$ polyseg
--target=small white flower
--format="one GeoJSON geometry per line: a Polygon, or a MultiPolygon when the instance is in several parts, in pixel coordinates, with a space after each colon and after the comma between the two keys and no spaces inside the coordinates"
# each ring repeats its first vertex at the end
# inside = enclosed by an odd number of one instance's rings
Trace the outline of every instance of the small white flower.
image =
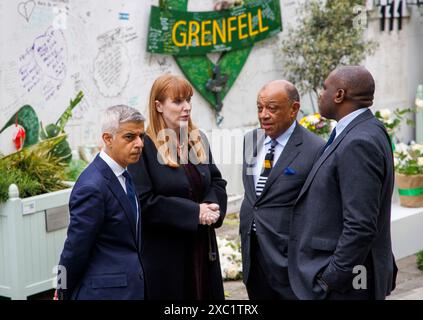
{"type": "Polygon", "coordinates": [[[235,241],[224,239],[217,237],[217,241],[219,253],[220,262],[221,266],[222,278],[226,280],[235,279],[239,278],[239,276],[242,271],[242,258],[239,243],[235,241]]]}
{"type": "Polygon", "coordinates": [[[423,166],[423,157],[418,157],[417,162],[417,163],[419,166],[423,166]]]}
{"type": "MultiPolygon", "coordinates": [[[[383,119],[388,122],[390,119],[391,115],[391,111],[388,109],[383,109],[379,110],[379,112],[382,118],[383,119]]],[[[392,123],[392,120],[391,121],[392,123]]]]}
{"type": "Polygon", "coordinates": [[[236,266],[232,265],[227,269],[226,274],[229,279],[233,279],[237,278],[237,277],[239,273],[239,271],[236,266]]]}
{"type": "Polygon", "coordinates": [[[404,154],[408,153],[408,145],[405,145],[407,144],[401,142],[401,143],[396,144],[395,147],[395,153],[399,153],[397,154],[404,153],[404,154]]]}
{"type": "Polygon", "coordinates": [[[397,167],[399,165],[400,161],[397,157],[394,157],[394,166],[397,167]]]}
{"type": "Polygon", "coordinates": [[[423,153],[423,145],[415,143],[414,143],[412,144],[411,145],[411,150],[417,152],[423,153]]]}
{"type": "Polygon", "coordinates": [[[319,123],[320,121],[321,120],[317,117],[313,115],[312,115],[310,119],[310,123],[313,125],[315,125],[319,123]]]}

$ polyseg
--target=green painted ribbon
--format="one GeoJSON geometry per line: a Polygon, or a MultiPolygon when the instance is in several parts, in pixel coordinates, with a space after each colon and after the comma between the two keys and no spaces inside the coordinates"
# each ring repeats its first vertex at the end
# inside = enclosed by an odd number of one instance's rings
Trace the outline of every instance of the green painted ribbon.
{"type": "Polygon", "coordinates": [[[257,42],[276,35],[282,30],[282,26],[279,1],[271,0],[262,0],[258,1],[249,1],[243,6],[237,6],[229,10],[200,12],[191,12],[153,6],[151,7],[149,27],[147,42],[147,51],[154,53],[167,54],[179,56],[190,55],[203,55],[213,52],[231,51],[253,46],[257,42]]]}
{"type": "Polygon", "coordinates": [[[400,197],[401,196],[417,196],[423,194],[423,188],[415,188],[413,189],[398,189],[400,197]]]}
{"type": "MultiPolygon", "coordinates": [[[[216,106],[218,105],[216,95],[207,89],[206,84],[208,80],[213,78],[213,70],[215,65],[204,53],[203,55],[187,56],[180,56],[174,55],[175,60],[186,77],[196,89],[212,107],[216,112],[216,121],[218,126],[222,120],[220,113],[216,106]]],[[[235,82],[243,67],[253,47],[253,46],[236,50],[223,52],[218,60],[217,64],[220,68],[221,73],[229,76],[226,85],[220,93],[220,98],[223,100],[235,82]]],[[[188,0],[159,0],[159,8],[171,10],[187,11],[188,4],[188,0]]],[[[252,5],[263,2],[262,0],[244,0],[245,5],[252,5]]],[[[281,15],[280,10],[279,4],[277,15],[279,20],[281,15]]],[[[273,0],[275,3],[279,0],[273,0]]],[[[265,1],[267,4],[269,1],[265,1]]]]}

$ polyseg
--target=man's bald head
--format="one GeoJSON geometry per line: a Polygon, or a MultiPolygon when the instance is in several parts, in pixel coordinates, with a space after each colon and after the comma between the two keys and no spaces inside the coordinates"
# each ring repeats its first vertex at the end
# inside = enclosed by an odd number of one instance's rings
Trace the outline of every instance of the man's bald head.
{"type": "Polygon", "coordinates": [[[365,68],[361,66],[343,66],[336,69],[330,74],[335,80],[339,87],[346,91],[345,95],[345,99],[354,100],[358,106],[363,107],[370,107],[373,103],[375,88],[375,82],[373,77],[369,71],[365,68]]]}
{"type": "Polygon", "coordinates": [[[300,98],[297,90],[293,84],[285,80],[275,80],[265,85],[260,91],[257,98],[258,117],[261,125],[267,135],[275,139],[288,129],[296,119],[300,106],[299,102],[300,98]]]}
{"type": "Polygon", "coordinates": [[[285,93],[288,99],[289,104],[291,104],[295,102],[300,102],[300,97],[297,88],[290,82],[286,80],[275,80],[266,84],[260,91],[261,92],[266,89],[267,90],[274,92],[275,91],[280,91],[285,93]]]}

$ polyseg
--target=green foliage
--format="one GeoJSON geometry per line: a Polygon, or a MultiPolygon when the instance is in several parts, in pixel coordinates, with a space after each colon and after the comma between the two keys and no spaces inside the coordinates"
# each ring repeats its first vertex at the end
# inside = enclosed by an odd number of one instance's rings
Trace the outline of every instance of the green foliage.
{"type": "Polygon", "coordinates": [[[66,168],[61,159],[51,154],[51,151],[66,138],[65,134],[60,136],[46,140],[0,159],[0,169],[2,173],[0,176],[0,202],[6,201],[8,197],[8,189],[11,183],[17,184],[19,188],[21,198],[23,198],[68,188],[63,182],[65,178],[64,170],[66,168]]]}
{"type": "MultiPolygon", "coordinates": [[[[375,117],[383,123],[389,135],[392,136],[397,130],[404,120],[404,117],[409,113],[416,112],[415,108],[407,108],[401,109],[397,108],[392,112],[387,109],[379,110],[375,112],[375,117]]],[[[410,119],[406,119],[406,125],[414,125],[414,121],[410,119]]]]}
{"type": "MultiPolygon", "coordinates": [[[[77,95],[74,100],[71,99],[68,107],[55,124],[48,124],[44,129],[41,123],[40,138],[43,140],[55,137],[64,132],[64,128],[69,119],[71,118],[73,110],[82,99],[84,95],[81,90],[77,95]]],[[[59,143],[56,147],[51,150],[51,155],[60,159],[61,162],[68,164],[72,159],[72,152],[68,141],[64,139],[63,141],[59,143]]]]}
{"type": "Polygon", "coordinates": [[[299,24],[287,32],[288,38],[282,42],[282,51],[284,55],[284,69],[290,81],[294,83],[304,92],[314,91],[316,93],[322,86],[325,79],[332,70],[341,65],[357,65],[368,55],[373,53],[377,47],[377,43],[373,41],[368,41],[363,38],[364,28],[355,23],[360,19],[354,11],[354,6],[363,5],[364,0],[330,0],[324,1],[312,0],[301,4],[299,24]]]}
{"type": "Polygon", "coordinates": [[[74,100],[71,99],[69,105],[65,111],[61,116],[56,123],[60,131],[60,132],[64,133],[64,128],[69,119],[72,117],[72,112],[74,108],[78,105],[84,96],[83,92],[81,91],[80,90],[74,100]]]}
{"type": "Polygon", "coordinates": [[[66,180],[69,181],[76,181],[81,173],[86,167],[88,163],[82,160],[78,159],[79,160],[72,160],[69,164],[65,171],[66,180]]]}
{"type": "Polygon", "coordinates": [[[419,252],[418,252],[416,256],[417,256],[417,267],[421,270],[423,271],[423,250],[419,252]]]}
{"type": "Polygon", "coordinates": [[[35,180],[27,173],[19,169],[8,166],[3,160],[0,164],[0,171],[3,173],[0,177],[0,203],[7,201],[8,197],[8,190],[9,186],[13,183],[17,185],[20,191],[20,196],[23,198],[42,193],[42,187],[39,182],[35,180]]]}

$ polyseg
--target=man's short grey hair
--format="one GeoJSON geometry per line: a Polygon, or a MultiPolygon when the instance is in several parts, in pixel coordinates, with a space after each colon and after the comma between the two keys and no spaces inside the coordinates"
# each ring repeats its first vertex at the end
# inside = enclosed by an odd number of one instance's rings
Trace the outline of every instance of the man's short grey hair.
{"type": "Polygon", "coordinates": [[[120,124],[128,122],[140,122],[145,121],[144,116],[135,108],[124,105],[115,105],[117,106],[112,106],[106,109],[105,113],[103,114],[102,125],[102,133],[109,133],[115,135],[119,128],[120,124]]]}

